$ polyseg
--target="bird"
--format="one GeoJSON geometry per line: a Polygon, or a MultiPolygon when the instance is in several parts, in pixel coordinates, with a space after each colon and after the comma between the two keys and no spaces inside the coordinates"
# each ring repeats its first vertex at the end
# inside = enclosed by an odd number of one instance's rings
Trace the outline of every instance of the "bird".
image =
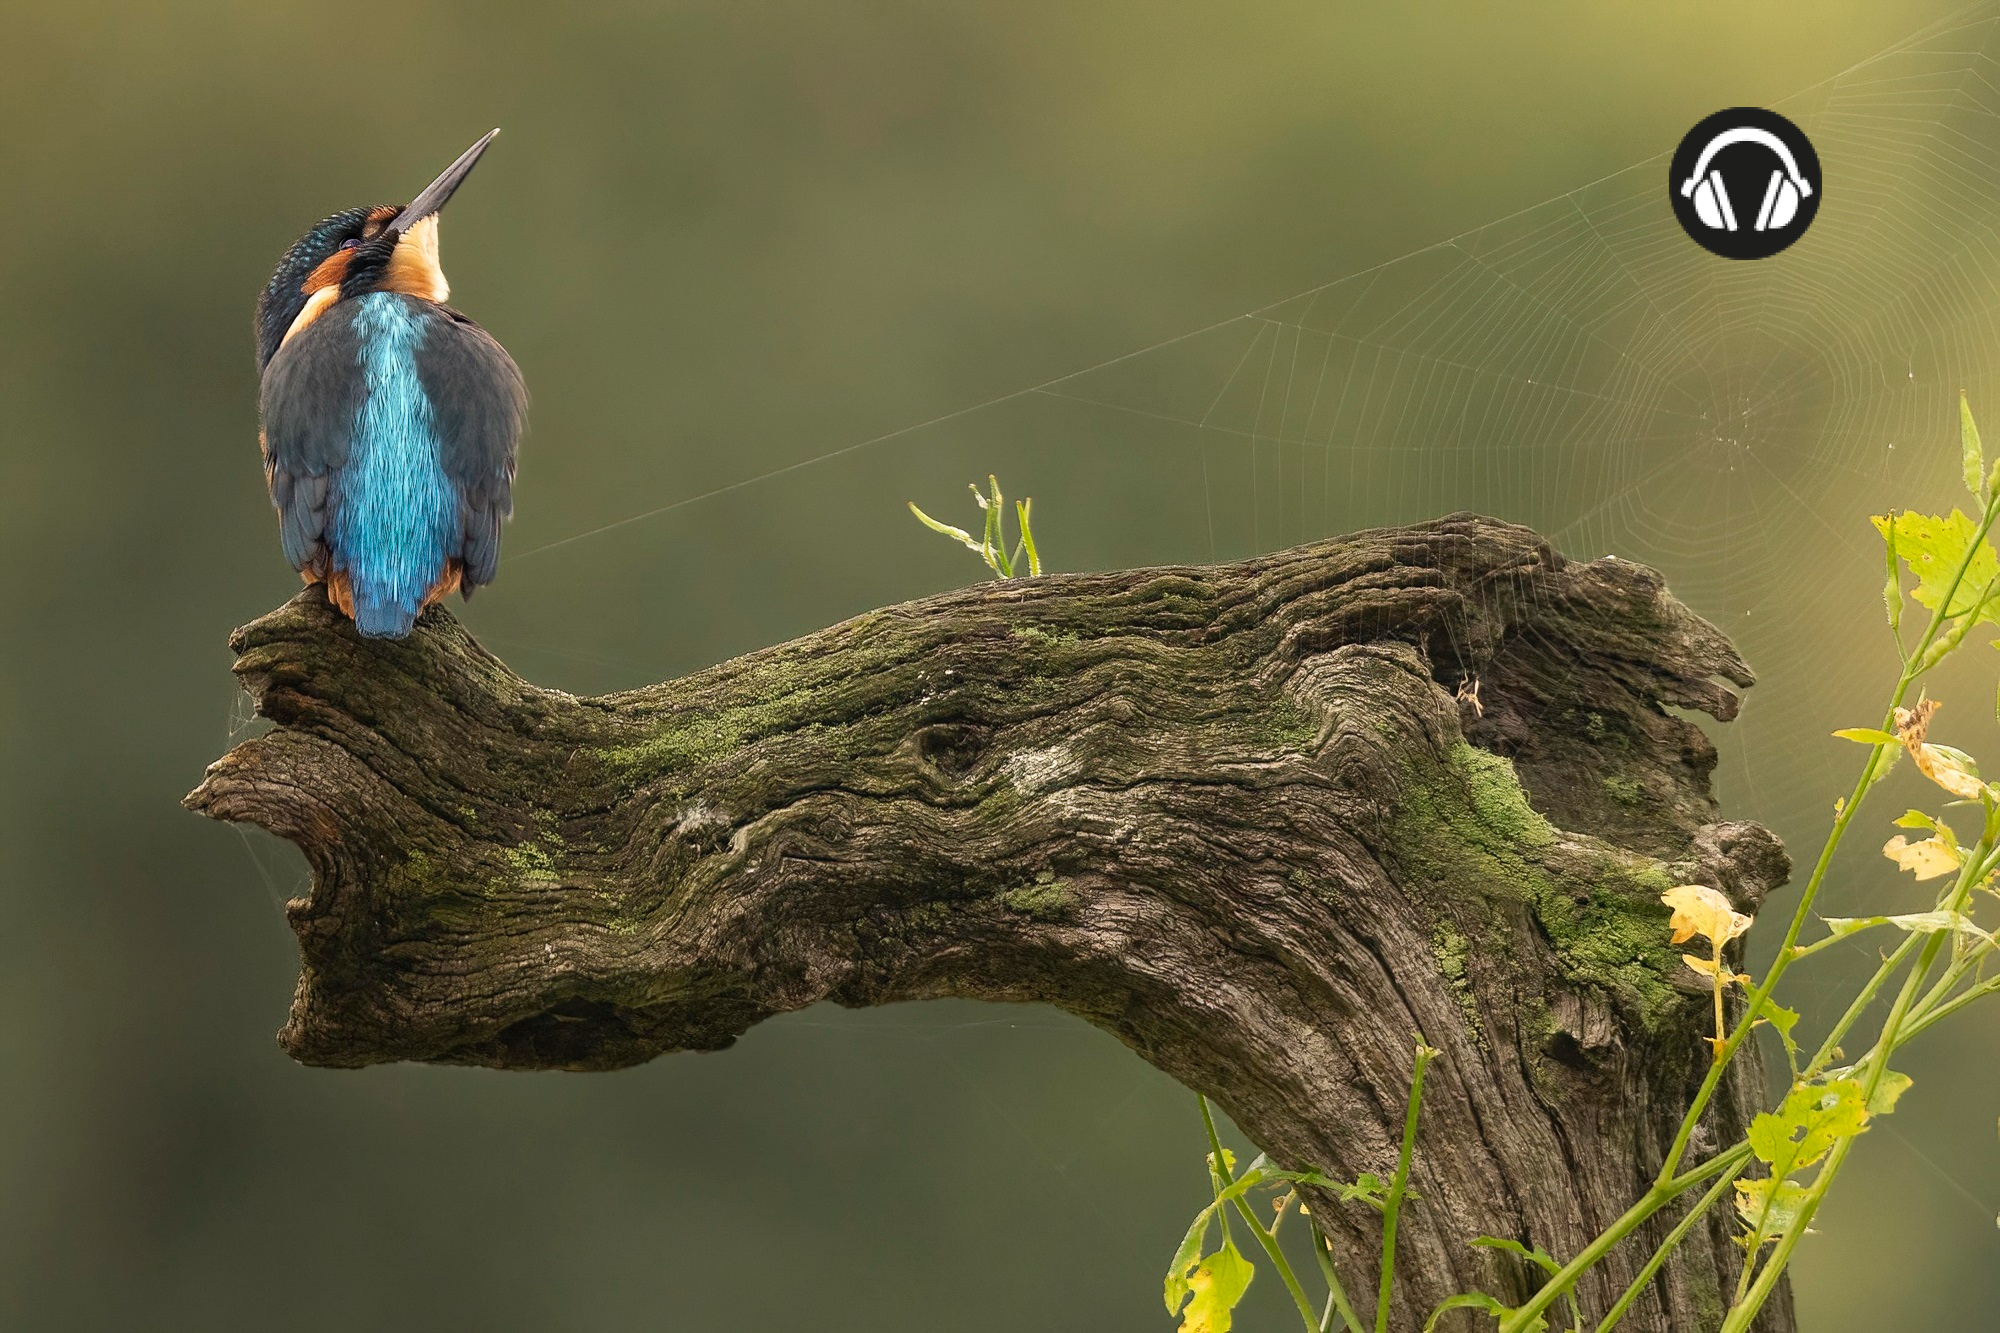
{"type": "Polygon", "coordinates": [[[496,339],[447,302],[449,288],[438,259],[438,215],[500,131],[496,128],[475,143],[408,204],[350,208],[323,219],[289,247],[257,301],[255,321],[262,460],[284,554],[307,585],[323,584],[329,599],[366,638],[404,639],[425,609],[457,590],[466,599],[497,576],[502,524],[511,514],[518,445],[526,421],[527,394],[519,368],[496,339]]]}

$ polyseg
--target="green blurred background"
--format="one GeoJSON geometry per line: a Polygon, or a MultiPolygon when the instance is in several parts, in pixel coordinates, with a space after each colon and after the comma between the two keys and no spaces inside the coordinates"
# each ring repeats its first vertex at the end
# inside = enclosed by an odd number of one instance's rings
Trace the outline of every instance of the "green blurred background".
{"type": "MultiPolygon", "coordinates": [[[[1990,22],[1974,13],[1886,63],[1857,65],[1945,15],[1943,4],[872,4],[6,3],[0,10],[0,1136],[0,1324],[58,1329],[1165,1329],[1157,1276],[1204,1188],[1193,1098],[1110,1039],[1055,1012],[952,1004],[787,1016],[731,1049],[600,1077],[395,1067],[337,1074],[292,1066],[270,1040],[290,999],[295,953],[279,907],[304,875],[290,848],[184,814],[176,800],[243,729],[224,635],[292,593],[256,461],[249,308],[282,246],[336,208],[405,198],[486,127],[507,131],[448,214],[443,251],[458,302],[511,348],[536,395],[502,579],[463,614],[525,676],[582,693],[646,683],[977,575],[977,563],[909,520],[904,500],[957,520],[975,474],[1034,495],[1042,547],[1057,570],[1227,558],[1336,530],[1468,507],[1540,524],[1575,554],[1645,559],[1736,638],[1764,678],[1723,744],[1722,796],[1809,856],[1851,758],[1825,732],[1870,721],[1888,669],[1870,507],[1953,504],[1949,399],[1965,383],[2000,433],[2000,298],[1990,22]],[[1777,103],[1815,135],[1829,181],[1816,231],[1781,258],[1734,271],[1663,228],[1665,152],[1709,111],[1777,103]],[[1218,331],[850,452],[821,456],[1220,324],[1218,331]],[[1299,362],[1360,396],[1293,416],[1299,362]],[[1264,320],[1230,320],[1361,272],[1264,320]],[[1401,256],[1513,214],[1454,248],[1401,256]]],[[[1910,1060],[1917,1090],[1867,1143],[1796,1267],[1806,1329],[1993,1328],[2000,1295],[2000,1050],[1990,1012],[1963,1019],[1910,1060]]],[[[1944,739],[1992,753],[1990,657],[1944,682],[1944,739]]],[[[1830,893],[1830,912],[1910,898],[1863,847],[1830,893]]],[[[1282,1290],[1265,1274],[1243,1328],[1287,1327],[1282,1290]]],[[[1865,957],[1849,955],[1796,996],[1823,1005],[1865,957]]]]}

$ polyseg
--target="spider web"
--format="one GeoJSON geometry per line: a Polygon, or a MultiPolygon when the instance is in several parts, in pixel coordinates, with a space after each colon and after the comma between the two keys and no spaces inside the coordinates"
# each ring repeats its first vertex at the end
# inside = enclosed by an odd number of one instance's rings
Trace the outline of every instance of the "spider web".
{"type": "Polygon", "coordinates": [[[1230,559],[1330,534],[1472,508],[1536,526],[1574,558],[1612,554],[1661,567],[1678,597],[1726,628],[1766,679],[1747,711],[1761,789],[1803,770],[1776,713],[1800,664],[1794,645],[1866,601],[1881,555],[1864,517],[1890,504],[1919,504],[1956,472],[1956,393],[1990,405],[2000,356],[2000,88],[1994,56],[2000,13],[1982,3],[1943,20],[1778,106],[1808,131],[1824,165],[1827,200],[1809,234],[1778,258],[1741,264],[1712,257],[1683,236],[1663,198],[1668,152],[1495,222],[1158,346],[513,555],[516,561],[888,444],[928,449],[965,435],[1063,437],[1078,450],[1143,450],[1199,507],[1189,558],[1230,559]]]}
{"type": "MultiPolygon", "coordinates": [[[[2000,424],[2000,64],[2000,6],[1982,2],[1958,12],[1776,106],[1806,130],[1823,164],[1825,200],[1809,233],[1781,255],[1754,263],[1717,259],[1684,236],[1664,197],[1670,151],[1483,226],[1152,347],[510,555],[509,564],[577,544],[729,495],[894,448],[900,464],[948,453],[984,467],[1028,448],[1140,460],[1179,533],[1176,559],[1224,561],[1346,531],[1472,509],[1534,526],[1574,559],[1611,555],[1659,567],[1676,596],[1729,634],[1761,677],[1737,723],[1718,730],[1720,792],[1731,812],[1773,825],[1796,851],[1817,846],[1848,755],[1826,735],[1833,726],[1870,724],[1895,661],[1876,596],[1883,557],[1866,517],[1885,508],[1959,505],[1956,395],[2000,424]]],[[[1828,889],[1827,912],[1899,891],[1887,872],[1828,889]]],[[[1068,496],[1074,510],[1120,502],[1108,492],[1068,496]]],[[[1961,726],[1985,711],[1967,702],[1956,713],[1961,726]]]]}
{"type": "MultiPolygon", "coordinates": [[[[1864,520],[1890,504],[1963,503],[1942,489],[1954,472],[1957,392],[2000,420],[2000,254],[1992,202],[2000,193],[2000,93],[1995,80],[1996,12],[1984,6],[1950,18],[1779,106],[1812,136],[1825,168],[1827,201],[1812,231],[1779,258],[1746,264],[1717,259],[1688,241],[1665,203],[1666,153],[1574,191],[1378,267],[1302,293],[1147,356],[1069,378],[1037,393],[1185,431],[1203,469],[1208,543],[1223,558],[1361,526],[1412,521],[1464,507],[1538,527],[1571,557],[1614,555],[1662,568],[1677,596],[1726,629],[1763,676],[1738,727],[1726,729],[1731,779],[1761,818],[1831,800],[1821,713],[1847,692],[1826,675],[1856,665],[1856,635],[1892,662],[1879,611],[1880,546],[1864,520]]],[[[1881,673],[1863,670],[1862,710],[1881,673]]]]}
{"type": "MultiPolygon", "coordinates": [[[[566,559],[588,562],[585,542],[736,493],[894,450],[899,460],[945,453],[983,471],[1018,447],[1141,460],[1186,560],[1227,560],[1341,532],[1473,509],[1537,527],[1574,559],[1613,555],[1659,567],[1676,596],[1726,631],[1761,676],[1736,724],[1718,730],[1720,792],[1731,815],[1769,823],[1801,857],[1816,847],[1855,757],[1826,736],[1833,726],[1869,725],[1896,664],[1880,611],[1881,549],[1865,518],[1890,506],[1942,508],[1965,502],[1957,478],[1956,397],[1962,388],[2000,440],[2000,5],[1965,9],[1777,106],[1812,138],[1824,169],[1825,200],[1809,233],[1779,257],[1743,264],[1715,258],[1683,236],[1664,197],[1670,151],[1473,230],[1149,348],[509,555],[508,564],[566,548],[566,559]]],[[[1908,910],[1928,901],[1881,865],[1828,885],[1824,912],[1908,910]]],[[[1846,976],[1797,976],[1809,1011],[1852,991],[1846,976]]],[[[1991,686],[1963,687],[1946,723],[1977,721],[1991,686]]],[[[284,876],[251,849],[275,900],[284,876]]],[[[1106,494],[1070,496],[1072,510],[1116,501],[1106,494]]],[[[938,1014],[938,1029],[985,1024],[938,1014]]]]}

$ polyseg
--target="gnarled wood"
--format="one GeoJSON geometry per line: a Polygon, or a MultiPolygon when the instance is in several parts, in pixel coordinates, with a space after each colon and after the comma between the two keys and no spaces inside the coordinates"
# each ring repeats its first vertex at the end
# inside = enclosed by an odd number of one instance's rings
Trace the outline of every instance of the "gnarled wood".
{"type": "MultiPolygon", "coordinates": [[[[1688,879],[1719,885],[1750,911],[1789,869],[1777,840],[1757,825],[1719,822],[1708,783],[1716,752],[1675,707],[1729,719],[1751,674],[1720,633],[1672,599],[1655,572],[1617,560],[1571,563],[1526,529],[1463,514],[1418,527],[1372,531],[1224,567],[1151,569],[990,584],[874,613],[685,678],[625,694],[583,699],[523,683],[438,609],[405,642],[363,641],[314,589],[232,636],[238,676],[276,727],[217,761],[187,804],[215,818],[254,822],[300,845],[314,870],[310,896],[289,905],[303,964],[283,1047],[305,1063],[349,1066],[396,1059],[587,1071],[727,1044],[761,1018],[825,1000],[856,1006],[944,995],[1054,1004],[1113,1032],[1144,1058],[1213,1098],[1275,1159],[1344,1176],[1391,1167],[1417,1030],[1445,1053],[1428,1082],[1412,1205],[1399,1242],[1403,1329],[1446,1295],[1476,1286],[1518,1300],[1535,1276],[1469,1239],[1495,1233],[1570,1254],[1642,1191],[1706,1066],[1707,999],[1668,944],[1661,890],[1688,879]]],[[[1713,1328],[1740,1258],[1722,1216],[1696,1232],[1626,1322],[1633,1331],[1713,1328]]],[[[1732,1076],[1695,1149],[1732,1140],[1763,1091],[1752,1061],[1732,1076]]],[[[1315,1210],[1358,1275],[1374,1250],[1373,1214],[1326,1200],[1315,1210]]],[[[1580,1294],[1599,1314],[1651,1249],[1644,1240],[1617,1253],[1580,1294]]],[[[1762,1326],[1790,1328],[1788,1300],[1762,1326]]]]}

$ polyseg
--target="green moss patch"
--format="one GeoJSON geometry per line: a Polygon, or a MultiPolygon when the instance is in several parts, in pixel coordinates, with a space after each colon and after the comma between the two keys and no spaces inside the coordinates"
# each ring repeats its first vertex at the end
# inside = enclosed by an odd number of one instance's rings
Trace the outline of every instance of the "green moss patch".
{"type": "Polygon", "coordinates": [[[1447,921],[1440,920],[1435,923],[1432,935],[1432,948],[1440,973],[1459,1004],[1467,1037],[1483,1050],[1487,1045],[1483,1025],[1469,977],[1470,942],[1447,921]]]}
{"type": "MultiPolygon", "coordinates": [[[[1414,775],[1394,830],[1394,852],[1409,865],[1416,879],[1478,892],[1495,908],[1524,904],[1551,945],[1559,968],[1568,979],[1598,987],[1641,1026],[1650,1032],[1682,1007],[1686,998],[1667,981],[1679,961],[1668,943],[1668,913],[1657,897],[1671,883],[1660,865],[1646,858],[1567,839],[1531,808],[1509,761],[1460,742],[1441,769],[1414,775]]],[[[1507,912],[1494,910],[1491,936],[1482,946],[1507,949],[1507,912]]],[[[1440,949],[1441,971],[1457,951],[1440,949]]]]}
{"type": "Polygon", "coordinates": [[[1001,902],[1009,909],[1038,921],[1053,922],[1068,920],[1074,915],[1076,904],[1074,893],[1065,881],[1050,877],[1007,891],[1001,895],[1001,902]]]}
{"type": "Polygon", "coordinates": [[[1635,779],[1619,776],[1607,776],[1602,781],[1602,786],[1609,797],[1619,805],[1634,809],[1644,808],[1649,802],[1645,788],[1635,779]]]}

